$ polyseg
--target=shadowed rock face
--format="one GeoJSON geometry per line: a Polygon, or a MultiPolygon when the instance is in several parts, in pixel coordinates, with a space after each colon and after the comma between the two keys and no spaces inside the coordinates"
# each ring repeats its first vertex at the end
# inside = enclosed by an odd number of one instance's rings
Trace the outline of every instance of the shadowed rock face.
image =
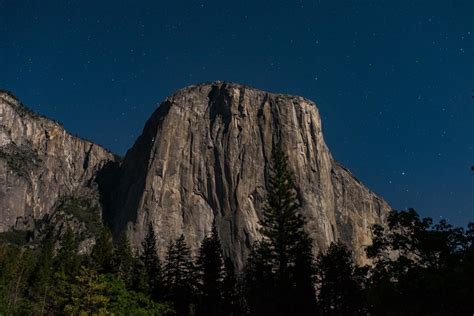
{"type": "Polygon", "coordinates": [[[8,93],[0,92],[0,233],[15,226],[21,228],[24,222],[42,218],[46,214],[50,214],[61,197],[74,195],[87,196],[98,199],[97,185],[93,181],[103,166],[115,160],[113,155],[101,147],[73,136],[68,133],[57,123],[33,113],[24,107],[13,97],[8,93]]]}
{"type": "MultiPolygon", "coordinates": [[[[289,158],[289,165],[295,176],[302,213],[307,219],[307,230],[313,239],[316,251],[323,250],[334,240],[341,239],[353,249],[359,262],[365,262],[363,250],[371,242],[370,225],[383,222],[390,208],[384,201],[367,189],[344,168],[333,159],[323,139],[319,114],[315,104],[301,97],[273,94],[236,84],[216,82],[189,87],[178,91],[162,103],[145,125],[144,131],[127,154],[120,168],[114,156],[101,147],[68,134],[59,124],[30,112],[8,93],[0,92],[0,233],[13,227],[20,229],[35,229],[34,220],[42,218],[48,213],[52,219],[57,218],[65,197],[87,198],[105,204],[103,216],[113,227],[116,235],[126,230],[136,248],[143,239],[149,222],[153,224],[158,237],[160,255],[164,255],[168,243],[184,233],[189,245],[196,251],[205,234],[209,232],[213,221],[217,224],[225,254],[233,258],[237,267],[241,268],[252,244],[259,236],[259,220],[266,193],[268,171],[273,147],[279,141],[289,158]]],[[[89,214],[78,207],[75,216],[90,224],[89,214]]]]}
{"type": "Polygon", "coordinates": [[[365,262],[363,247],[371,243],[370,225],[383,222],[390,207],[383,200],[366,188],[343,167],[333,159],[323,139],[319,114],[315,104],[301,97],[269,93],[240,85],[218,82],[187,87],[177,92],[163,102],[146,124],[143,133],[127,154],[120,171],[120,180],[116,192],[113,219],[115,233],[127,230],[134,245],[139,245],[144,236],[148,222],[152,223],[158,236],[159,250],[163,256],[169,241],[184,233],[188,244],[196,250],[205,234],[211,230],[212,221],[216,222],[226,257],[230,255],[241,268],[250,246],[259,236],[259,222],[266,192],[269,163],[273,146],[279,141],[289,158],[289,165],[295,176],[302,213],[307,219],[307,230],[314,240],[316,250],[323,250],[334,240],[341,239],[353,249],[359,262],[365,262]]]}

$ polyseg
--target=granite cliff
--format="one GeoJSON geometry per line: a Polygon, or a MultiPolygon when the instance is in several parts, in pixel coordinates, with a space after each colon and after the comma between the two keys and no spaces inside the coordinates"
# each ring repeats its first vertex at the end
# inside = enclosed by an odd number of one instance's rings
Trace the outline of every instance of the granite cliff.
{"type": "MultiPolygon", "coordinates": [[[[0,233],[12,229],[29,229],[38,220],[48,218],[57,226],[64,225],[64,219],[71,214],[80,219],[88,212],[79,202],[86,198],[88,207],[95,210],[112,228],[115,235],[127,232],[134,246],[139,246],[145,234],[148,223],[152,223],[158,236],[158,247],[162,256],[169,242],[183,233],[193,250],[197,249],[204,235],[210,231],[213,220],[217,225],[225,254],[232,257],[238,267],[242,267],[252,242],[259,238],[258,225],[265,198],[269,165],[273,146],[279,141],[289,158],[290,169],[294,172],[302,214],[306,217],[307,227],[317,250],[325,249],[332,241],[340,239],[352,248],[358,261],[365,262],[364,247],[371,242],[370,225],[382,222],[390,208],[386,202],[363,186],[350,172],[334,160],[324,141],[318,110],[314,103],[301,97],[270,93],[232,83],[215,82],[187,87],[174,93],[159,106],[145,125],[143,132],[120,165],[115,156],[99,146],[70,135],[57,123],[28,111],[19,101],[7,93],[0,93],[0,233]]],[[[95,227],[87,220],[75,225],[83,230],[95,227]]]]}
{"type": "MultiPolygon", "coordinates": [[[[34,230],[38,228],[38,221],[49,218],[59,225],[57,214],[52,214],[64,211],[66,205],[71,205],[71,201],[82,201],[87,198],[89,204],[94,201],[95,206],[87,209],[95,209],[99,213],[88,216],[97,215],[100,219],[100,198],[95,180],[104,166],[111,162],[115,161],[115,156],[100,146],[71,135],[58,123],[30,111],[8,92],[0,92],[0,233],[13,229],[22,230],[34,230]]],[[[80,210],[80,204],[75,208],[66,206],[68,210],[80,210]]]]}
{"type": "Polygon", "coordinates": [[[169,241],[183,233],[192,249],[197,249],[204,235],[210,231],[213,220],[217,225],[225,254],[234,258],[237,266],[241,267],[252,243],[259,237],[258,224],[265,197],[269,163],[273,146],[279,141],[288,155],[290,168],[294,172],[303,214],[307,221],[307,228],[318,250],[325,249],[333,240],[340,239],[352,248],[358,261],[364,262],[364,247],[371,242],[370,225],[382,222],[390,207],[383,200],[363,186],[350,172],[334,160],[324,141],[319,113],[314,103],[301,97],[270,93],[232,83],[215,82],[187,87],[175,93],[162,103],[146,124],[143,133],[126,155],[121,169],[119,186],[116,190],[113,221],[116,233],[127,230],[135,246],[143,239],[147,224],[152,223],[159,237],[159,249],[163,256],[169,241]]]}

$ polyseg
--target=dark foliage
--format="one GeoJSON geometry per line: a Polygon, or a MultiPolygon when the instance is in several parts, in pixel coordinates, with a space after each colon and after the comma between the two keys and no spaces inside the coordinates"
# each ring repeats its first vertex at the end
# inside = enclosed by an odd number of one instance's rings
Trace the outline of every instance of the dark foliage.
{"type": "Polygon", "coordinates": [[[197,261],[198,281],[198,300],[196,314],[199,315],[222,315],[224,308],[223,292],[224,288],[224,265],[220,241],[215,224],[212,227],[211,235],[204,238],[200,249],[197,261]]]}
{"type": "Polygon", "coordinates": [[[253,247],[248,257],[246,266],[244,272],[244,290],[247,308],[247,312],[251,315],[265,315],[266,312],[270,315],[277,313],[277,308],[275,302],[275,297],[277,296],[276,287],[276,281],[271,262],[267,261],[267,258],[272,255],[267,242],[256,242],[253,247]]]}
{"type": "Polygon", "coordinates": [[[288,292],[283,297],[281,278],[275,247],[269,237],[257,242],[249,256],[241,278],[235,272],[233,263],[229,259],[223,260],[216,228],[203,241],[195,266],[191,253],[182,236],[170,245],[163,270],[163,281],[159,297],[150,294],[150,267],[156,269],[156,239],[150,231],[143,243],[143,250],[140,256],[135,256],[125,234],[114,245],[107,230],[103,230],[90,256],[78,254],[78,240],[70,227],[59,237],[49,231],[37,248],[23,247],[9,243],[0,243],[0,314],[15,315],[95,314],[171,315],[173,305],[178,315],[427,315],[471,315],[474,308],[474,224],[469,224],[467,229],[453,227],[444,220],[434,225],[430,219],[422,218],[413,210],[390,213],[385,227],[374,225],[373,230],[373,244],[366,249],[372,265],[358,268],[352,260],[352,253],[341,243],[335,243],[317,257],[314,264],[307,238],[300,240],[295,257],[288,256],[288,292]]]}
{"type": "Polygon", "coordinates": [[[103,227],[100,216],[100,210],[98,205],[92,200],[86,198],[69,196],[62,199],[57,209],[62,211],[73,216],[86,225],[88,231],[95,235],[99,235],[103,227]]]}
{"type": "Polygon", "coordinates": [[[140,279],[140,273],[135,273],[135,268],[138,264],[139,260],[134,257],[131,245],[128,238],[126,234],[122,234],[116,244],[113,250],[112,261],[112,269],[119,279],[123,282],[127,289],[132,289],[138,292],[145,292],[146,286],[134,286],[139,283],[136,279],[140,279]]]}
{"type": "Polygon", "coordinates": [[[374,239],[373,245],[367,249],[368,256],[374,260],[375,266],[371,269],[366,290],[367,305],[375,315],[389,312],[394,315],[469,315],[474,311],[474,268],[474,252],[472,234],[473,225],[469,224],[467,232],[460,228],[456,228],[450,225],[444,220],[435,225],[430,218],[420,218],[414,209],[400,212],[393,212],[389,215],[387,228],[377,226],[373,227],[374,239]]]}
{"type": "Polygon", "coordinates": [[[144,268],[144,272],[146,273],[146,278],[148,282],[148,286],[149,294],[155,299],[159,299],[161,296],[163,280],[162,279],[162,271],[161,264],[160,260],[158,256],[156,245],[157,242],[155,233],[151,222],[148,226],[148,230],[144,240],[142,243],[142,252],[140,258],[142,264],[144,268]]]}
{"type": "Polygon", "coordinates": [[[224,277],[222,287],[222,294],[224,306],[223,307],[223,315],[243,315],[242,299],[239,295],[239,286],[237,276],[235,270],[234,264],[230,258],[226,258],[224,261],[224,277]]]}
{"type": "Polygon", "coordinates": [[[262,227],[261,232],[264,238],[261,242],[256,243],[248,261],[246,272],[246,282],[247,302],[251,314],[259,315],[270,310],[273,315],[289,315],[293,313],[299,313],[299,315],[309,315],[315,313],[315,296],[313,284],[314,266],[312,252],[312,242],[304,230],[304,218],[298,212],[299,204],[292,174],[288,168],[287,158],[280,146],[276,146],[273,156],[266,206],[263,211],[264,216],[260,223],[262,227]]]}
{"type": "Polygon", "coordinates": [[[154,301],[145,292],[135,291],[127,286],[124,281],[135,278],[133,269],[129,268],[134,262],[141,261],[132,255],[128,240],[123,239],[114,247],[105,228],[99,237],[91,255],[85,256],[78,253],[78,241],[72,229],[68,228],[62,236],[55,236],[52,230],[47,233],[39,248],[27,248],[8,243],[0,243],[0,315],[7,315],[121,315],[174,315],[173,311],[167,303],[162,301],[154,301]],[[108,255],[110,260],[105,260],[108,255]]]}
{"type": "Polygon", "coordinates": [[[192,259],[190,250],[185,241],[184,235],[181,235],[174,243],[170,243],[167,253],[163,274],[165,294],[165,299],[173,302],[177,315],[188,315],[192,312],[193,304],[195,300],[197,284],[196,277],[196,271],[194,263],[192,259]]]}
{"type": "Polygon", "coordinates": [[[0,315],[222,315],[227,316],[252,315],[472,315],[474,308],[474,224],[469,224],[467,229],[454,227],[444,220],[436,224],[429,218],[422,218],[413,210],[390,213],[384,226],[373,225],[373,243],[365,249],[370,265],[359,267],[354,263],[351,251],[343,244],[337,241],[314,259],[311,239],[304,231],[304,219],[299,213],[297,193],[284,153],[278,147],[274,153],[266,205],[261,223],[262,240],[255,242],[243,271],[237,271],[230,258],[224,258],[217,229],[214,225],[209,235],[204,238],[195,261],[183,235],[169,245],[163,268],[157,250],[157,238],[151,224],[137,254],[133,252],[131,244],[125,234],[113,242],[111,234],[95,217],[96,206],[77,199],[66,199],[59,207],[87,221],[96,233],[96,242],[90,255],[79,253],[79,238],[71,228],[59,231],[49,227],[41,234],[42,242],[28,243],[29,236],[16,231],[0,234],[0,315]]]}
{"type": "Polygon", "coordinates": [[[113,249],[112,235],[109,229],[105,227],[103,227],[100,232],[99,236],[97,237],[96,242],[92,250],[91,255],[92,262],[95,266],[95,269],[100,273],[108,273],[112,272],[113,266],[113,249]]]}
{"type": "Polygon", "coordinates": [[[317,259],[318,304],[320,313],[324,315],[363,315],[363,306],[360,281],[356,272],[356,266],[353,262],[351,253],[343,243],[333,243],[326,252],[319,255],[317,259]]]}
{"type": "Polygon", "coordinates": [[[10,230],[12,231],[1,232],[0,235],[0,242],[2,241],[14,244],[19,246],[23,246],[24,245],[28,242],[29,238],[30,232],[26,231],[16,230],[10,230]]]}

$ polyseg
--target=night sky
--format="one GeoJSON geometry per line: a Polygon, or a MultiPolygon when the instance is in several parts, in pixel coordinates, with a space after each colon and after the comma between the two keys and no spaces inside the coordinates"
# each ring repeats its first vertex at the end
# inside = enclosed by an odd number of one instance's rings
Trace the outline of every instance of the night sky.
{"type": "Polygon", "coordinates": [[[469,170],[474,160],[474,1],[211,1],[40,1],[0,0],[0,88],[12,91],[22,102],[38,112],[62,122],[69,131],[98,143],[122,156],[140,133],[146,120],[163,99],[177,89],[199,82],[219,80],[238,82],[266,90],[304,96],[316,102],[322,115],[325,138],[335,158],[343,163],[368,187],[382,196],[395,208],[415,207],[422,215],[439,219],[446,218],[458,226],[474,220],[474,173],[469,170]]]}

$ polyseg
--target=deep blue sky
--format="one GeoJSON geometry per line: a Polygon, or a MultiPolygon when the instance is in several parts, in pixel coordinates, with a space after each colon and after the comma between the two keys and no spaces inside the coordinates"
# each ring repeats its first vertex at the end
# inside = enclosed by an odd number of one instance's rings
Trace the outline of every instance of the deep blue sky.
{"type": "Polygon", "coordinates": [[[142,130],[144,123],[160,101],[175,90],[194,83],[217,80],[235,81],[271,91],[302,95],[316,102],[322,114],[325,138],[334,155],[370,188],[381,195],[395,208],[415,207],[422,215],[436,219],[447,218],[459,226],[474,220],[474,175],[468,168],[474,161],[474,101],[471,97],[474,89],[474,1],[217,1],[40,1],[0,0],[0,88],[10,90],[34,110],[60,121],[72,132],[101,144],[119,154],[124,154],[142,130]]]}

